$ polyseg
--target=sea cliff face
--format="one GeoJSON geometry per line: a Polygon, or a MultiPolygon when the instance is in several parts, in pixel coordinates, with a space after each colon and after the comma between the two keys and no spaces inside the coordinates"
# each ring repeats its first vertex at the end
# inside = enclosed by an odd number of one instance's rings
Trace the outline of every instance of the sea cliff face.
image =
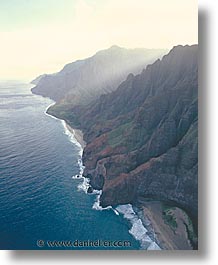
{"type": "MultiPolygon", "coordinates": [[[[83,153],[83,162],[85,166],[84,176],[90,179],[90,183],[94,189],[103,190],[99,201],[103,207],[129,203],[136,204],[144,200],[151,200],[169,202],[187,211],[193,220],[197,220],[198,206],[198,179],[197,175],[198,169],[198,78],[197,45],[190,46],[177,46],[161,59],[149,65],[139,75],[129,74],[124,82],[119,85],[117,89],[90,101],[86,104],[71,105],[64,113],[64,118],[71,126],[83,130],[86,146],[83,153]]],[[[47,110],[51,114],[63,119],[63,113],[57,108],[47,110]]]]}

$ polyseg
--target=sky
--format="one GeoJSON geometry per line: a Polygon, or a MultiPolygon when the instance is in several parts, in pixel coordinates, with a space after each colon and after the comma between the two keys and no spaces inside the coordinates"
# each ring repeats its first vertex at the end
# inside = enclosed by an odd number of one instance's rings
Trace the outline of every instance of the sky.
{"type": "Polygon", "coordinates": [[[57,72],[67,63],[88,57],[92,55],[99,50],[106,49],[113,45],[129,48],[163,48],[170,49],[174,46],[179,44],[186,45],[196,44],[198,41],[198,32],[197,27],[198,19],[197,0],[0,0],[0,80],[26,80],[30,81],[40,74],[57,72]]]}

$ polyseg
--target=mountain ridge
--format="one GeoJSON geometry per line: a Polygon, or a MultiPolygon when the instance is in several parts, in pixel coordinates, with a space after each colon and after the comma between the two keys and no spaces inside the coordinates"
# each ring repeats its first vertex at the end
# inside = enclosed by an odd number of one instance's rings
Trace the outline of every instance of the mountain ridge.
{"type": "Polygon", "coordinates": [[[102,50],[97,52],[92,56],[85,59],[69,63],[62,68],[61,71],[51,75],[45,75],[40,78],[39,79],[36,85],[32,90],[33,93],[42,95],[50,98],[56,101],[57,105],[77,104],[81,104],[89,102],[93,99],[97,98],[100,95],[113,91],[126,76],[131,72],[136,73],[140,71],[142,67],[154,61],[166,53],[166,50],[156,49],[129,49],[113,46],[108,49],[102,50]]]}

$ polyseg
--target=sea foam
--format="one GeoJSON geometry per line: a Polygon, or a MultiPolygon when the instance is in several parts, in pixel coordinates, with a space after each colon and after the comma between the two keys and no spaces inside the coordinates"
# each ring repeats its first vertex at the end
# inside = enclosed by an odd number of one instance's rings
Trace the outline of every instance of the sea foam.
{"type": "MultiPolygon", "coordinates": [[[[82,184],[81,182],[78,186],[78,191],[84,191],[86,194],[89,187],[90,187],[89,180],[88,178],[83,177],[84,168],[85,168],[82,161],[83,149],[80,143],[76,140],[75,135],[75,133],[73,133],[67,128],[67,125],[65,121],[63,120],[61,120],[62,124],[64,128],[64,132],[69,138],[72,143],[78,147],[79,157],[77,162],[79,167],[79,174],[75,176],[72,176],[73,179],[82,179],[82,184]]],[[[74,132],[74,130],[72,131],[74,132]]]]}
{"type": "Polygon", "coordinates": [[[149,236],[148,234],[148,230],[146,228],[143,224],[141,220],[134,211],[132,206],[131,204],[127,204],[125,205],[120,205],[115,208],[115,210],[123,215],[131,224],[131,228],[129,231],[129,233],[133,235],[135,238],[135,239],[139,241],[142,249],[153,250],[161,250],[161,249],[157,244],[157,243],[152,240],[149,236]]]}
{"type": "Polygon", "coordinates": [[[113,210],[112,206],[110,206],[104,207],[100,206],[100,197],[102,193],[102,191],[96,191],[95,189],[95,191],[98,195],[96,197],[95,203],[94,203],[92,208],[96,210],[101,210],[99,211],[106,210],[113,210]]]}

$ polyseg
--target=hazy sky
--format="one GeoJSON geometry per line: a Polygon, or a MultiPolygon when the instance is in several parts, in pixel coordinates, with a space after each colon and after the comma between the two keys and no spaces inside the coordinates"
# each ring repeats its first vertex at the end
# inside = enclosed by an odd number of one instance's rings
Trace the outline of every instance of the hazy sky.
{"type": "Polygon", "coordinates": [[[25,79],[29,80],[43,73],[50,73],[58,71],[67,63],[79,59],[87,57],[99,50],[107,48],[114,44],[124,47],[131,48],[139,47],[150,48],[171,48],[175,45],[182,44],[192,44],[197,43],[197,0],[0,0],[0,79],[25,79]]]}

